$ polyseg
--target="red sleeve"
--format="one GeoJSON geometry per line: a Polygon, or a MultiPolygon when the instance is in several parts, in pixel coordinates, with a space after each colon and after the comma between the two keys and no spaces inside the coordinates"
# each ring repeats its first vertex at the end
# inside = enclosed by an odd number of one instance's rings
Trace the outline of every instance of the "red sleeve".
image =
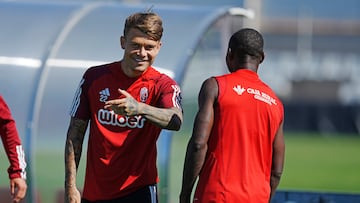
{"type": "Polygon", "coordinates": [[[25,170],[26,166],[24,151],[23,150],[14,119],[13,119],[9,108],[2,96],[0,96],[0,133],[4,148],[10,163],[10,167],[8,169],[9,177],[10,179],[22,177],[20,178],[26,178],[26,174],[25,170]]]}
{"type": "Polygon", "coordinates": [[[176,108],[182,109],[182,105],[181,101],[182,99],[181,94],[181,90],[180,88],[174,80],[169,77],[165,75],[162,75],[162,78],[159,80],[158,85],[160,93],[159,106],[165,108],[178,107],[176,108]]]}
{"type": "Polygon", "coordinates": [[[90,109],[87,93],[89,86],[89,80],[87,76],[89,71],[86,71],[83,77],[80,82],[75,94],[70,112],[70,115],[73,117],[81,119],[86,120],[90,119],[90,109]]]}

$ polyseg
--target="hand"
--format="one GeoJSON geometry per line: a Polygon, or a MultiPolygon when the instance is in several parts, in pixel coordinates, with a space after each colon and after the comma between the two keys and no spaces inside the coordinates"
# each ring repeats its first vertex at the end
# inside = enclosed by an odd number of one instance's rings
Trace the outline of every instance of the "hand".
{"type": "Polygon", "coordinates": [[[113,110],[116,114],[119,114],[125,116],[131,116],[136,115],[138,114],[139,106],[139,102],[134,99],[127,91],[120,89],[119,88],[118,92],[126,97],[119,99],[110,100],[106,102],[104,108],[107,109],[113,110]]]}
{"type": "Polygon", "coordinates": [[[81,195],[79,190],[74,186],[73,187],[65,188],[65,203],[81,203],[81,195]]]}
{"type": "Polygon", "coordinates": [[[27,185],[25,179],[21,178],[13,178],[15,179],[10,179],[10,188],[11,194],[13,198],[13,202],[16,203],[20,202],[25,196],[26,195],[27,185]]]}

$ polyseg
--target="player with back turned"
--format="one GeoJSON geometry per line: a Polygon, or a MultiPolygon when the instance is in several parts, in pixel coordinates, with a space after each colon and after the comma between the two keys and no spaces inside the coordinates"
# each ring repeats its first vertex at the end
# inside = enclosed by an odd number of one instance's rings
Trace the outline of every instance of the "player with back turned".
{"type": "Polygon", "coordinates": [[[188,144],[184,166],[182,187],[180,198],[180,203],[190,203],[192,190],[197,178],[199,177],[193,201],[195,203],[207,203],[211,202],[222,203],[269,203],[279,183],[283,169],[285,148],[283,132],[284,112],[282,103],[271,89],[259,77],[257,73],[260,64],[264,60],[263,39],[260,33],[253,29],[245,28],[233,34],[229,42],[226,58],[226,63],[230,73],[223,75],[209,78],[203,83],[199,95],[199,108],[195,120],[192,136],[188,144]]]}

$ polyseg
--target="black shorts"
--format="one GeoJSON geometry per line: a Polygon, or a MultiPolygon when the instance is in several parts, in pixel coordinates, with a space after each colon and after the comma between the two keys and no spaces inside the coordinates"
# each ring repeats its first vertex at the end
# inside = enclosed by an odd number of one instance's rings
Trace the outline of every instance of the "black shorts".
{"type": "Polygon", "coordinates": [[[89,201],[85,199],[82,199],[81,203],[158,203],[157,185],[149,185],[134,192],[129,194],[126,196],[114,199],[109,200],[89,201]]]}

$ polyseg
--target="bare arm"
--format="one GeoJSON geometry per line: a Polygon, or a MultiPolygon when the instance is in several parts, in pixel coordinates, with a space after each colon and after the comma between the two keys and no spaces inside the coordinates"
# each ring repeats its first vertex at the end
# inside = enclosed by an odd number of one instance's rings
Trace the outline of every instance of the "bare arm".
{"type": "Polygon", "coordinates": [[[88,123],[88,121],[77,119],[72,117],[70,123],[68,130],[67,135],[65,146],[65,202],[76,202],[80,203],[80,193],[76,187],[76,180],[77,168],[78,168],[81,156],[83,142],[88,123]]]}
{"type": "Polygon", "coordinates": [[[105,108],[113,110],[115,113],[126,116],[141,115],[145,116],[149,121],[162,128],[172,130],[179,130],[181,126],[183,118],[182,114],[181,109],[175,107],[169,108],[160,108],[154,107],[144,103],[136,101],[129,93],[124,90],[119,90],[119,92],[125,96],[125,98],[112,100],[105,102],[105,108]]]}
{"type": "Polygon", "coordinates": [[[285,144],[283,132],[283,121],[280,125],[274,140],[273,145],[273,146],[272,167],[270,183],[271,190],[270,199],[274,196],[276,190],[278,185],[279,185],[280,180],[283,170],[285,155],[285,144]]]}
{"type": "Polygon", "coordinates": [[[213,125],[214,117],[214,111],[213,107],[217,97],[218,93],[218,86],[216,81],[213,77],[204,82],[199,94],[199,110],[197,113],[195,120],[192,136],[188,144],[187,149],[184,166],[183,174],[182,187],[180,195],[180,203],[190,203],[191,193],[196,180],[202,168],[204,163],[207,150],[207,144],[211,131],[213,125]]]}
{"type": "Polygon", "coordinates": [[[182,117],[182,113],[180,109],[175,107],[169,108],[159,108],[148,105],[144,103],[138,102],[139,106],[139,110],[138,114],[143,115],[150,121],[156,125],[162,128],[170,130],[179,130],[181,126],[183,118],[182,117]]]}

